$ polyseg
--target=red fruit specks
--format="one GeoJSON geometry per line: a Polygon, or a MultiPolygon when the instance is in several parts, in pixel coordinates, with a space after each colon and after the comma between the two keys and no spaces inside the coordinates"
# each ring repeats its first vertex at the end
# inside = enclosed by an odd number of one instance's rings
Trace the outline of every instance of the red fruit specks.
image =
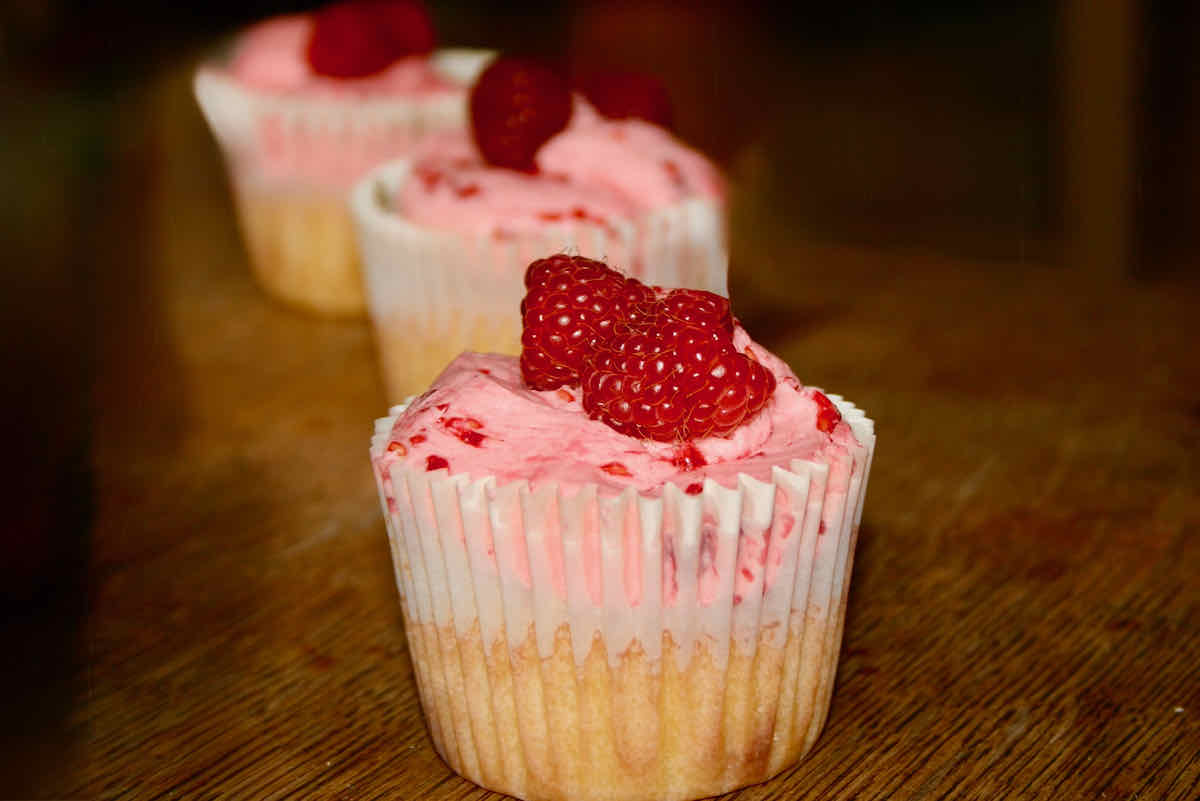
{"type": "Polygon", "coordinates": [[[691,495],[696,495],[703,492],[703,484],[699,482],[695,482],[688,485],[685,490],[685,493],[691,495]]]}
{"type": "Polygon", "coordinates": [[[672,465],[686,472],[696,470],[706,465],[707,461],[702,454],[693,444],[689,442],[680,447],[674,455],[671,461],[672,465]]]}
{"type": "Polygon", "coordinates": [[[668,177],[677,189],[687,189],[687,181],[682,171],[676,162],[670,159],[662,160],[662,166],[668,177]]]}
{"type": "Polygon", "coordinates": [[[631,477],[632,475],[626,466],[619,462],[611,462],[601,465],[601,470],[612,475],[624,477],[631,477]]]}
{"type": "Polygon", "coordinates": [[[434,33],[428,12],[422,5],[412,0],[347,0],[328,5],[313,13],[313,27],[307,50],[308,63],[317,74],[338,78],[365,77],[382,71],[402,57],[432,51],[434,42],[434,33]]]}
{"type": "Polygon", "coordinates": [[[698,572],[702,574],[708,571],[716,572],[716,563],[718,548],[718,541],[715,521],[706,515],[703,521],[700,538],[698,560],[698,572]]]}
{"type": "Polygon", "coordinates": [[[392,452],[398,453],[402,457],[407,455],[407,449],[401,442],[393,441],[387,445],[387,452],[391,453],[392,452]]]}
{"type": "Polygon", "coordinates": [[[451,417],[442,421],[443,425],[455,436],[466,444],[475,447],[480,447],[487,437],[479,432],[483,424],[474,418],[451,417]]]}
{"type": "Polygon", "coordinates": [[[418,433],[410,437],[410,443],[414,445],[418,445],[426,441],[427,437],[423,434],[418,433]]]}
{"type": "Polygon", "coordinates": [[[429,454],[426,459],[426,471],[433,471],[441,469],[448,469],[449,467],[448,461],[444,458],[435,454],[429,454]]]}
{"type": "Polygon", "coordinates": [[[678,586],[677,563],[674,545],[674,536],[672,532],[664,530],[662,538],[662,556],[663,560],[662,571],[662,584],[664,591],[664,605],[674,605],[674,600],[678,594],[678,586]],[[668,599],[672,602],[667,603],[668,599]]]}
{"type": "MultiPolygon", "coordinates": [[[[524,326],[520,364],[526,385],[542,391],[578,384],[582,390],[582,405],[588,414],[624,434],[645,439],[684,442],[707,436],[726,436],[764,407],[775,388],[775,376],[758,362],[735,349],[732,338],[734,326],[728,300],[712,293],[684,288],[665,292],[645,285],[589,258],[558,255],[533,262],[526,272],[527,293],[521,305],[524,326]]],[[[672,462],[683,469],[696,469],[706,464],[702,455],[694,447],[683,449],[672,462]]]]}
{"type": "Polygon", "coordinates": [[[469,107],[473,137],[482,156],[491,165],[532,173],[537,171],[535,155],[543,144],[566,127],[572,112],[572,98],[566,82],[550,68],[538,62],[510,57],[499,57],[479,77],[470,94],[469,107]]]}
{"type": "Polygon", "coordinates": [[[637,305],[652,303],[654,295],[651,289],[595,260],[560,254],[533,262],[526,271],[525,281],[527,292],[521,304],[523,328],[520,364],[525,383],[533,389],[548,390],[580,383],[580,373],[598,338],[607,335],[615,322],[637,315],[637,305]]]}
{"type": "Polygon", "coordinates": [[[615,119],[638,118],[670,129],[672,122],[672,107],[669,94],[662,82],[650,75],[635,72],[621,71],[590,74],[576,81],[576,86],[601,115],[615,119]]]}
{"type": "Polygon", "coordinates": [[[819,391],[814,391],[813,398],[817,405],[817,412],[816,425],[819,430],[825,433],[831,433],[842,418],[841,414],[831,400],[819,391]]]}

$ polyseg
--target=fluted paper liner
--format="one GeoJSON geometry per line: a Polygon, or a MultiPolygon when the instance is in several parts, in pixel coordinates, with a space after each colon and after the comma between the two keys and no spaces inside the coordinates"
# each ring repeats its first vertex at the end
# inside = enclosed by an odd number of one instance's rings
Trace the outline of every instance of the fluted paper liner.
{"type": "MultiPolygon", "coordinates": [[[[466,128],[466,91],[451,91],[431,95],[341,96],[272,92],[244,85],[216,62],[200,66],[193,81],[196,98],[223,152],[230,176],[240,223],[257,279],[269,293],[287,302],[326,314],[356,314],[366,310],[353,227],[345,198],[354,181],[380,162],[409,154],[428,132],[466,128]]],[[[488,51],[449,49],[432,54],[433,69],[461,86],[468,86],[492,54],[488,51]]]]}
{"type": "Polygon", "coordinates": [[[412,223],[390,205],[409,176],[411,165],[402,159],[376,168],[354,187],[351,200],[364,266],[368,308],[373,322],[389,398],[397,400],[425,389],[454,356],[465,350],[519,354],[521,330],[518,311],[524,292],[523,276],[530,262],[554,253],[567,252],[604,260],[648,283],[669,287],[683,286],[727,294],[728,257],[723,204],[709,197],[695,197],[630,220],[613,219],[606,224],[575,220],[549,224],[532,231],[474,235],[428,228],[412,223]]]}
{"type": "Polygon", "coordinates": [[[641,496],[631,489],[614,496],[591,484],[570,495],[551,484],[539,486],[412,469],[382,460],[399,406],[377,423],[371,448],[420,697],[434,744],[452,769],[482,786],[532,801],[683,800],[706,797],[765,780],[793,764],[811,748],[826,718],[839,651],[853,553],[875,441],[872,422],[853,405],[831,394],[860,444],[827,465],[799,460],[774,469],[769,483],[742,474],[735,489],[706,480],[701,493],[691,496],[669,483],[659,498],[641,496]],[[738,595],[734,580],[741,548],[764,565],[738,595]]]}

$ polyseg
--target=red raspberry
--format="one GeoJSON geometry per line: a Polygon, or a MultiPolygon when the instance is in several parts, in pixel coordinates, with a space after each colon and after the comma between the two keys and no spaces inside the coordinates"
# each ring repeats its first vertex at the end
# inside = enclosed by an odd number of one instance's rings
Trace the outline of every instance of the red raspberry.
{"type": "Polygon", "coordinates": [[[639,118],[670,129],[672,123],[672,107],[669,95],[664,85],[655,77],[643,73],[621,71],[593,73],[584,77],[576,82],[577,87],[600,114],[613,119],[639,118]]]}
{"type": "MultiPolygon", "coordinates": [[[[664,441],[685,441],[706,436],[725,436],[763,409],[775,388],[775,379],[770,371],[734,347],[732,333],[734,328],[728,300],[712,293],[681,288],[667,292],[643,284],[591,259],[558,255],[532,263],[526,273],[527,293],[522,303],[523,326],[521,365],[524,382],[533,389],[546,390],[579,383],[583,406],[590,416],[629,436],[664,441]]],[[[691,469],[704,464],[697,451],[691,469]]]]}
{"type": "Polygon", "coordinates": [[[527,270],[525,280],[527,291],[521,305],[523,323],[521,369],[526,384],[534,389],[548,390],[579,383],[580,374],[597,338],[607,336],[616,320],[638,319],[639,308],[654,304],[654,290],[594,260],[561,254],[533,262],[527,270]]]}
{"type": "Polygon", "coordinates": [[[566,82],[552,70],[538,62],[510,57],[499,57],[479,77],[470,94],[469,105],[473,136],[480,153],[489,164],[532,173],[538,172],[534,156],[543,144],[566,127],[572,113],[572,99],[566,82]]]}
{"type": "Polygon", "coordinates": [[[364,0],[372,5],[375,22],[380,32],[392,46],[394,55],[397,59],[412,55],[420,55],[430,53],[435,47],[435,32],[429,11],[423,4],[414,0],[364,0]]]}
{"type": "Polygon", "coordinates": [[[679,324],[663,314],[642,325],[625,327],[608,341],[598,343],[590,368],[583,373],[582,394],[583,409],[592,417],[629,436],[662,441],[686,441],[702,437],[728,435],[763,408],[775,388],[775,377],[763,366],[736,351],[728,333],[718,328],[679,324]]]}
{"type": "Polygon", "coordinates": [[[314,25],[307,52],[308,61],[316,73],[337,78],[352,78],[368,76],[382,71],[403,56],[432,51],[434,40],[432,24],[425,8],[412,0],[347,0],[325,6],[314,13],[314,25]]]}
{"type": "Polygon", "coordinates": [[[688,289],[673,289],[660,300],[656,310],[670,320],[681,325],[692,325],[732,334],[733,330],[733,320],[728,299],[707,291],[688,289]]]}
{"type": "Polygon", "coordinates": [[[819,391],[814,391],[813,398],[818,408],[816,423],[817,429],[825,433],[831,433],[842,418],[840,412],[830,399],[819,391]]]}

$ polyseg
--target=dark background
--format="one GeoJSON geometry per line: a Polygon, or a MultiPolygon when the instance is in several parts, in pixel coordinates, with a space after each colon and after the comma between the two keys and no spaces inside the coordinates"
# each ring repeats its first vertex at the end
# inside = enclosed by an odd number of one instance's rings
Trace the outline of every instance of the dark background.
{"type": "MultiPolygon", "coordinates": [[[[973,2],[772,3],[490,2],[432,1],[441,43],[534,53],[578,66],[633,66],[659,73],[673,92],[679,134],[723,163],[734,179],[733,286],[735,298],[769,295],[771,271],[792,269],[755,248],[755,211],[767,204],[811,239],[947,252],[972,258],[980,267],[1013,259],[1040,258],[1080,280],[1110,280],[1114,274],[1145,282],[1193,271],[1200,152],[1197,146],[1197,14],[1191,2],[1112,3],[1132,11],[1129,19],[1076,2],[1004,4],[973,2]]],[[[19,0],[0,6],[0,244],[3,248],[0,347],[7,440],[3,503],[7,513],[0,570],[0,727],[0,797],[36,795],[58,749],[80,735],[58,726],[74,697],[86,656],[81,636],[87,613],[92,383],[104,335],[96,329],[97,307],[121,289],[105,283],[123,257],[121,243],[144,235],[137,218],[122,219],[118,236],[104,214],[133,144],[123,133],[122,112],[157,73],[200,54],[250,20],[314,5],[258,0],[186,4],[19,0]]]]}

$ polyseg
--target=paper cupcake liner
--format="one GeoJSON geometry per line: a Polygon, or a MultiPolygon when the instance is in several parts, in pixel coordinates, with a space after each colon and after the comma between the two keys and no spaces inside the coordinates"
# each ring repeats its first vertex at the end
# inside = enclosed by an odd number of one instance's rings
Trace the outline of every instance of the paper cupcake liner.
{"type": "Polygon", "coordinates": [[[354,187],[351,202],[363,258],[368,307],[373,320],[389,397],[396,400],[424,389],[453,357],[465,350],[516,354],[520,351],[520,302],[524,293],[523,276],[529,262],[560,251],[601,259],[627,270],[645,282],[669,287],[686,286],[727,294],[727,248],[723,205],[710,198],[696,198],[652,212],[637,220],[616,220],[605,226],[579,220],[550,224],[533,231],[504,235],[473,235],[427,228],[409,222],[388,205],[409,177],[410,163],[398,161],[376,168],[354,187]]]}
{"type": "Polygon", "coordinates": [[[827,464],[797,461],[774,469],[769,483],[741,475],[735,489],[707,481],[697,496],[667,485],[660,498],[605,494],[592,484],[569,496],[550,484],[531,490],[526,481],[497,486],[494,479],[415,470],[383,459],[396,413],[377,422],[371,449],[421,699],[435,746],[454,770],[485,787],[527,799],[688,799],[708,796],[767,779],[797,761],[813,744],[827,713],[840,642],[853,550],[874,444],[873,424],[854,406],[832,395],[861,444],[827,464]],[[734,582],[744,568],[750,582],[734,582]]]}
{"type": "MultiPolygon", "coordinates": [[[[346,196],[353,182],[378,163],[408,154],[428,132],[466,127],[465,89],[424,97],[348,97],[289,95],[261,91],[239,83],[217,64],[200,66],[194,81],[195,94],[226,159],[239,220],[256,277],[268,293],[292,305],[326,315],[362,315],[365,305],[354,226],[346,205],[346,196]]],[[[491,55],[490,51],[445,50],[431,56],[436,70],[466,87],[491,55]]]]}

